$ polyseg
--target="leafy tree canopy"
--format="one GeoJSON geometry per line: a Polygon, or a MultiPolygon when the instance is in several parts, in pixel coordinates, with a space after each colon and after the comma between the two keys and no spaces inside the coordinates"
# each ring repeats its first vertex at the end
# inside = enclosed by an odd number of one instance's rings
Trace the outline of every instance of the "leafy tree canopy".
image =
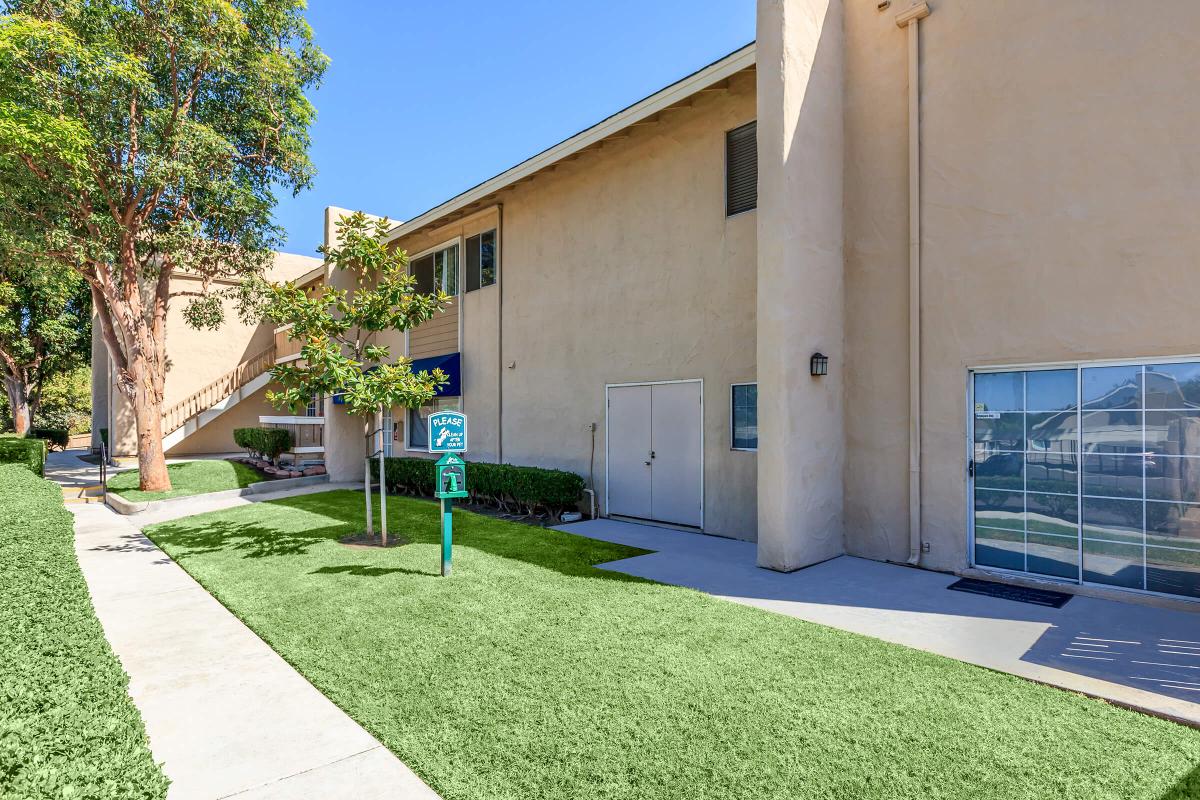
{"type": "Polygon", "coordinates": [[[338,271],[353,275],[353,288],[342,290],[326,284],[311,292],[292,283],[263,286],[265,316],[279,324],[291,323],[289,337],[302,342],[301,360],[276,366],[271,375],[285,388],[267,393],[276,406],[300,409],[315,395],[341,395],[349,413],[371,416],[383,407],[418,407],[427,403],[448,379],[440,369],[411,373],[410,363],[402,357],[393,359],[390,349],[377,340],[381,332],[407,330],[429,319],[453,300],[446,293],[422,294],[415,291],[415,279],[407,273],[407,257],[404,251],[387,247],[383,240],[390,226],[387,219],[373,219],[358,211],[338,222],[338,243],[319,250],[338,271]]]}
{"type": "Polygon", "coordinates": [[[308,129],[316,114],[304,91],[317,85],[327,65],[303,16],[305,0],[0,0],[0,121],[0,246],[37,258],[46,257],[78,272],[88,284],[103,337],[116,370],[116,386],[134,404],[143,490],[170,488],[162,452],[161,410],[167,364],[166,319],[171,298],[186,297],[185,318],[195,327],[217,327],[224,316],[214,281],[256,275],[265,267],[281,235],[271,216],[278,188],[298,191],[312,182],[308,129]],[[200,278],[200,282],[171,282],[180,271],[200,278]]]}
{"type": "MultiPolygon", "coordinates": [[[[41,1],[9,0],[0,23],[0,192],[21,203],[0,203],[3,228],[71,263],[121,263],[125,254],[153,277],[166,265],[210,278],[260,270],[280,235],[271,218],[275,186],[303,189],[312,179],[307,129],[316,113],[302,91],[318,81],[327,64],[302,16],[302,0],[147,0],[140,2],[65,0],[41,1]]],[[[189,302],[189,319],[200,325],[220,324],[220,302],[210,294],[198,293],[189,302]]],[[[141,276],[119,271],[100,290],[119,291],[123,280],[141,276]]]]}
{"type": "Polygon", "coordinates": [[[0,375],[3,379],[7,406],[18,432],[24,432],[42,401],[45,388],[53,379],[86,363],[90,353],[90,298],[83,280],[76,274],[44,262],[34,261],[6,261],[0,255],[0,375]]]}

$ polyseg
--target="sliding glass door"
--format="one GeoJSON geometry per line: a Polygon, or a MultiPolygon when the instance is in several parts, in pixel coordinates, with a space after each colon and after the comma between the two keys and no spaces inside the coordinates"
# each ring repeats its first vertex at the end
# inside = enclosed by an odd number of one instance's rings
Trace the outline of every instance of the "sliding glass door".
{"type": "Polygon", "coordinates": [[[1091,364],[1067,367],[972,372],[971,381],[973,482],[972,487],[972,559],[977,566],[1123,588],[1200,598],[1200,362],[1134,364],[1091,364]]]}

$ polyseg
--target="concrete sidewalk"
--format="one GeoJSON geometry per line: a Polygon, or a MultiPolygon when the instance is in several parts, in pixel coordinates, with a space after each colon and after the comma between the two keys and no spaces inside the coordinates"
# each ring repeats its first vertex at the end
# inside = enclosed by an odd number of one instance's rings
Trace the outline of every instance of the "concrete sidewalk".
{"type": "Polygon", "coordinates": [[[947,590],[957,576],[845,556],[785,575],[756,567],[755,543],[602,519],[558,527],[573,534],[645,548],[656,552],[601,565],[606,569],[700,590],[722,598],[927,651],[1097,697],[1200,727],[1200,675],[1200,613],[1080,596],[1074,597],[1061,609],[947,590]]]}
{"type": "MultiPolygon", "coordinates": [[[[235,796],[242,800],[298,800],[302,798],[435,800],[439,796],[372,736],[325,697],[161,551],[127,519],[101,504],[68,506],[75,516],[76,552],[104,632],[130,678],[130,694],[145,722],[153,754],[172,781],[168,800],[214,800],[235,796]]],[[[56,454],[46,476],[70,486],[90,466],[67,453],[56,454]]],[[[212,510],[200,495],[189,513],[212,510]]],[[[251,498],[227,498],[219,507],[248,504],[251,498]]],[[[260,495],[253,501],[269,500],[273,495],[260,495]]]]}

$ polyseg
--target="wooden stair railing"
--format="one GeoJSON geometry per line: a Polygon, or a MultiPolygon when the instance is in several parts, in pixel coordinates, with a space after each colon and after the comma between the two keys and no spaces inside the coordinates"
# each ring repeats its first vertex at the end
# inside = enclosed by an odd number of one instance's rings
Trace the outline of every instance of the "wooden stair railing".
{"type": "Polygon", "coordinates": [[[183,426],[191,418],[207,410],[256,378],[270,370],[275,364],[276,347],[273,343],[269,348],[241,363],[232,370],[164,411],[162,417],[162,430],[164,435],[172,432],[183,426]]]}

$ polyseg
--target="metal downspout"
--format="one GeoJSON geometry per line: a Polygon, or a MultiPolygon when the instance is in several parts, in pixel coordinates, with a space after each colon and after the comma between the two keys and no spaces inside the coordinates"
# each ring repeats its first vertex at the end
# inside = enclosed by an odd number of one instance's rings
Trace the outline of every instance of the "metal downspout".
{"type": "Polygon", "coordinates": [[[922,1],[896,16],[896,25],[907,29],[908,71],[909,275],[909,413],[908,428],[909,450],[909,532],[910,548],[908,564],[919,565],[922,551],[922,460],[921,437],[922,428],[921,405],[921,341],[920,158],[919,21],[931,14],[928,4],[922,1]]]}
{"type": "Polygon", "coordinates": [[[497,321],[498,325],[497,340],[497,463],[504,464],[503,445],[503,379],[505,367],[504,362],[503,339],[504,286],[506,281],[506,257],[504,243],[505,234],[504,215],[504,206],[501,202],[496,204],[498,209],[498,237],[499,251],[497,260],[499,264],[498,285],[498,300],[497,321]]]}

